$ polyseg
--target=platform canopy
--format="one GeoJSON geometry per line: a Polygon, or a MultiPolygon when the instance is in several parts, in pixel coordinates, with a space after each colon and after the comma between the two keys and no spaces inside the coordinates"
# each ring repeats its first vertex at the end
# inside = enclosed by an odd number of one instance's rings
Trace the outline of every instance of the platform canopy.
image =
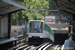
{"type": "Polygon", "coordinates": [[[54,0],[56,4],[59,9],[60,10],[73,14],[75,14],[75,0],[54,0]]]}
{"type": "Polygon", "coordinates": [[[0,14],[5,14],[11,12],[20,10],[24,10],[25,8],[25,6],[18,3],[13,0],[0,0],[0,14]]]}

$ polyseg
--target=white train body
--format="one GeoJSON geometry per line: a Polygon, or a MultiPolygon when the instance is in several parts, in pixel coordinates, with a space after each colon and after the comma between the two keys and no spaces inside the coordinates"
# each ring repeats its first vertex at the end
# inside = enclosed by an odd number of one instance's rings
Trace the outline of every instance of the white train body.
{"type": "MultiPolygon", "coordinates": [[[[31,43],[32,42],[33,43],[33,41],[37,41],[37,42],[40,42],[41,41],[41,42],[44,42],[45,41],[45,39],[51,39],[52,41],[54,41],[54,38],[53,38],[52,34],[50,34],[50,32],[52,33],[54,33],[51,31],[50,27],[44,23],[44,21],[41,21],[41,20],[35,20],[36,21],[32,20],[32,21],[29,21],[29,23],[28,23],[28,38],[29,38],[29,43],[31,43]],[[50,31],[49,33],[48,31],[50,31]],[[40,41],[37,40],[40,40],[40,41]],[[47,28],[46,27],[47,27],[47,28]],[[48,29],[49,29],[49,30],[48,29]]],[[[34,43],[35,43],[35,42],[34,43]]]]}
{"type": "MultiPolygon", "coordinates": [[[[33,37],[31,36],[37,36],[41,38],[44,38],[43,32],[30,32],[28,29],[28,37],[31,38],[33,37]]],[[[29,26],[30,24],[30,22],[42,22],[44,21],[34,20],[36,21],[32,20],[30,21],[29,22],[29,26]]],[[[30,28],[32,26],[28,27],[30,28]]]]}
{"type": "Polygon", "coordinates": [[[50,41],[54,42],[58,40],[59,40],[60,36],[65,36],[64,40],[67,36],[67,34],[65,33],[61,34],[63,33],[59,34],[60,33],[56,34],[51,30],[50,26],[43,21],[39,20],[31,20],[30,22],[29,20],[28,27],[28,36],[29,40],[28,40],[30,44],[35,44],[33,43],[37,44],[35,43],[41,43],[45,41],[48,41],[46,42],[50,41]],[[59,36],[59,37],[58,38],[58,36],[59,36]]]}

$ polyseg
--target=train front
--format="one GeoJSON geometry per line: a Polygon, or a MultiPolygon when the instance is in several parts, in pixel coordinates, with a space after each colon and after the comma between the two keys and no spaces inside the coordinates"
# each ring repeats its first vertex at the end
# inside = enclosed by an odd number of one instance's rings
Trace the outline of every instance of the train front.
{"type": "Polygon", "coordinates": [[[28,43],[31,44],[41,44],[43,41],[43,37],[44,39],[43,34],[43,23],[44,22],[40,21],[34,20],[36,21],[29,21],[29,25],[28,36],[28,43]]]}

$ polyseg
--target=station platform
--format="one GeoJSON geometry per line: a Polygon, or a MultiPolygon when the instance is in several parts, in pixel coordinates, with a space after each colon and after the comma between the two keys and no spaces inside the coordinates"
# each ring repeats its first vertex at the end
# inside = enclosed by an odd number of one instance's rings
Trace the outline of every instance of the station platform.
{"type": "Polygon", "coordinates": [[[7,50],[7,49],[12,47],[16,45],[17,38],[15,39],[0,39],[0,50],[7,50]],[[14,45],[13,43],[14,41],[14,45]]]}
{"type": "Polygon", "coordinates": [[[62,50],[75,50],[75,41],[71,40],[65,40],[64,44],[61,49],[62,50]]]}

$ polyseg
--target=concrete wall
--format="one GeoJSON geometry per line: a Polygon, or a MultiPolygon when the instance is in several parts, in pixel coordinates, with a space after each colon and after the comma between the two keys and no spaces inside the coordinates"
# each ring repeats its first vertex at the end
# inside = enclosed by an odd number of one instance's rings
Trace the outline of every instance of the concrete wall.
{"type": "Polygon", "coordinates": [[[8,14],[7,14],[3,16],[0,16],[0,38],[4,38],[8,36],[8,14]]]}
{"type": "Polygon", "coordinates": [[[8,15],[6,15],[8,14],[4,15],[3,24],[3,37],[7,37],[8,35],[8,15]]]}
{"type": "Polygon", "coordinates": [[[56,23],[60,23],[59,22],[63,23],[67,23],[67,18],[66,17],[62,17],[56,16],[55,19],[56,23]]]}

